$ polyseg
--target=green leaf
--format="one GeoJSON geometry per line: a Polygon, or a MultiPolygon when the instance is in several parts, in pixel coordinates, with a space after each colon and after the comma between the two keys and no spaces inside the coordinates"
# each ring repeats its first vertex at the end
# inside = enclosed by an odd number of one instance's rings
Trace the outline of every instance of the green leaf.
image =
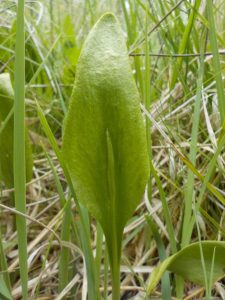
{"type": "Polygon", "coordinates": [[[0,273],[0,298],[1,300],[1,295],[5,297],[7,299],[12,299],[12,297],[9,291],[7,286],[4,281],[3,277],[0,273]]]}
{"type": "Polygon", "coordinates": [[[122,235],[125,224],[132,215],[142,196],[147,182],[149,171],[149,164],[147,150],[145,129],[139,106],[139,95],[133,78],[123,34],[117,20],[114,15],[107,13],[96,24],[90,33],[84,45],[77,67],[75,85],[65,125],[63,140],[63,156],[71,176],[74,185],[78,200],[83,203],[100,223],[105,234],[109,252],[110,263],[118,266],[120,261],[122,235]]]}
{"type": "Polygon", "coordinates": [[[65,58],[70,64],[75,65],[77,62],[78,57],[80,52],[78,47],[77,46],[75,37],[76,35],[72,21],[70,16],[68,15],[67,15],[64,20],[63,25],[63,53],[65,57],[65,58]]]}
{"type": "Polygon", "coordinates": [[[224,89],[223,76],[221,64],[219,54],[218,48],[216,24],[215,23],[213,9],[213,2],[212,0],[208,0],[206,5],[208,21],[209,21],[209,38],[211,46],[213,57],[213,70],[215,75],[217,92],[218,101],[218,105],[220,114],[221,123],[222,125],[225,119],[225,109],[224,104],[225,100],[224,89]]]}
{"type": "Polygon", "coordinates": [[[165,260],[156,267],[152,273],[149,280],[148,293],[151,293],[158,283],[165,271],[168,270],[183,277],[185,279],[191,281],[196,284],[203,286],[205,285],[205,279],[201,261],[201,257],[200,246],[202,250],[206,272],[207,281],[213,283],[217,281],[224,273],[225,263],[225,258],[224,254],[225,248],[225,242],[213,241],[204,241],[200,242],[194,243],[184,248],[180,251],[165,260]],[[212,261],[213,263],[213,271],[212,268],[212,261]]]}
{"type": "MultiPolygon", "coordinates": [[[[4,73],[0,75],[0,181],[4,181],[7,187],[13,187],[14,182],[13,179],[13,130],[14,132],[13,108],[14,94],[10,80],[9,73],[4,73]]],[[[26,159],[27,165],[26,169],[27,175],[27,181],[31,180],[32,174],[32,157],[31,146],[29,142],[28,134],[26,134],[26,159]]],[[[19,160],[19,154],[18,157],[19,160]]]]}

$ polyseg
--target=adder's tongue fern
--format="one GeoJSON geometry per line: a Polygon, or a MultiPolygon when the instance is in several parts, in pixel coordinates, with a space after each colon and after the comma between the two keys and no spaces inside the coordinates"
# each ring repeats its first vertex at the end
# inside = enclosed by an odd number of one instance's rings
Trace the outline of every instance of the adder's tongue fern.
{"type": "Polygon", "coordinates": [[[82,202],[99,222],[103,229],[106,238],[112,275],[113,299],[118,300],[120,296],[120,264],[122,237],[124,226],[132,215],[142,196],[148,179],[149,168],[145,129],[139,106],[139,98],[137,89],[133,79],[123,33],[117,20],[113,14],[107,13],[95,25],[86,40],[77,67],[75,86],[65,124],[63,140],[63,155],[68,167],[76,192],[78,200],[82,202]]]}

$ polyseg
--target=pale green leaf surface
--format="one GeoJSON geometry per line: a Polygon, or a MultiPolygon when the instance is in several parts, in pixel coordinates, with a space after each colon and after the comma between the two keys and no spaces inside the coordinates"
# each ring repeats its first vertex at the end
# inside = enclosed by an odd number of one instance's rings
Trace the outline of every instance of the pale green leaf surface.
{"type": "MultiPolygon", "coordinates": [[[[13,123],[14,125],[13,114],[4,127],[0,132],[0,180],[4,181],[7,187],[13,187],[13,129],[13,123]]],[[[8,73],[0,74],[0,128],[3,123],[6,119],[12,108],[13,108],[14,94],[11,83],[10,78],[8,73]]],[[[29,142],[28,135],[26,135],[26,145],[27,177],[27,181],[31,180],[32,172],[32,158],[31,147],[29,142]]],[[[18,159],[20,159],[19,154],[18,155],[18,159]]]]}
{"type": "Polygon", "coordinates": [[[139,95],[133,79],[124,37],[117,20],[112,14],[105,14],[96,24],[90,33],[84,45],[77,67],[75,85],[66,121],[63,142],[63,155],[68,167],[76,192],[78,200],[85,204],[102,226],[108,243],[109,252],[118,240],[117,249],[120,253],[123,228],[134,211],[142,196],[147,182],[149,171],[149,165],[147,152],[145,128],[139,107],[139,95]]]}
{"type": "MultiPolygon", "coordinates": [[[[169,257],[157,266],[152,273],[149,280],[148,293],[152,292],[160,280],[165,271],[168,270],[183,277],[185,279],[191,281],[196,284],[203,286],[205,285],[205,280],[203,271],[202,267],[201,258],[200,247],[199,242],[190,245],[184,248],[180,251],[173,255],[169,257]]],[[[224,254],[225,250],[225,242],[213,241],[203,241],[201,243],[206,271],[208,283],[212,274],[212,282],[216,282],[224,274],[225,262],[225,258],[224,254]],[[215,253],[213,271],[213,275],[211,272],[212,263],[214,252],[215,248],[215,253]]]]}

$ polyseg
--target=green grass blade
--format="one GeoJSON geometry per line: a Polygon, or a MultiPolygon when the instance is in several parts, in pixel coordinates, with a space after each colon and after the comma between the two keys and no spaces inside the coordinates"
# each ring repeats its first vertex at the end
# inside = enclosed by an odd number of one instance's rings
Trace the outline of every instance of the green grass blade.
{"type": "MultiPolygon", "coordinates": [[[[59,263],[59,291],[62,291],[66,286],[69,282],[69,266],[70,252],[68,248],[64,247],[63,247],[61,251],[59,263]]],[[[70,230],[72,217],[71,212],[71,196],[69,196],[69,198],[66,203],[65,205],[66,205],[62,222],[61,239],[64,241],[70,241],[70,230]]]]}
{"type": "Polygon", "coordinates": [[[60,202],[62,209],[65,206],[66,202],[62,186],[60,182],[60,180],[56,170],[53,162],[51,158],[46,151],[46,150],[43,144],[42,147],[46,157],[51,169],[56,185],[57,191],[59,195],[60,202]]]}
{"type": "MultiPolygon", "coordinates": [[[[196,202],[196,211],[198,211],[202,202],[204,194],[208,186],[209,189],[209,182],[213,173],[215,169],[217,159],[219,155],[224,148],[225,140],[225,132],[223,131],[222,130],[222,135],[220,136],[220,140],[219,140],[217,149],[212,158],[207,168],[207,171],[204,177],[201,189],[200,190],[199,195],[196,202]]],[[[184,244],[188,244],[191,238],[192,231],[195,223],[195,219],[194,215],[193,215],[189,223],[188,232],[187,230],[186,235],[184,240],[184,244]]],[[[224,204],[224,199],[223,197],[218,190],[213,187],[213,190],[210,190],[217,198],[219,200],[224,204]]]]}
{"type": "Polygon", "coordinates": [[[211,270],[210,274],[209,283],[209,290],[208,294],[210,295],[210,293],[213,287],[213,278],[214,268],[215,262],[216,248],[214,248],[212,260],[211,270]]]}
{"type": "Polygon", "coordinates": [[[9,292],[10,290],[11,292],[11,285],[10,278],[9,274],[7,270],[8,269],[7,264],[7,262],[6,257],[4,253],[4,249],[2,240],[2,236],[1,229],[0,230],[0,270],[3,271],[2,279],[3,279],[6,286],[9,292]]]}
{"type": "MultiPolygon", "coordinates": [[[[179,54],[183,54],[186,48],[187,48],[188,42],[190,40],[190,36],[192,28],[193,27],[196,14],[196,11],[198,11],[201,1],[200,0],[196,0],[189,17],[187,25],[185,28],[185,30],[180,44],[178,52],[179,54]]],[[[180,71],[182,64],[183,60],[182,58],[178,58],[178,59],[173,70],[173,74],[171,82],[171,89],[173,89],[177,81],[178,73],[180,71]]]]}
{"type": "MultiPolygon", "coordinates": [[[[71,196],[70,194],[67,201],[66,201],[64,196],[63,189],[51,158],[50,157],[45,150],[43,145],[43,148],[49,164],[51,168],[56,185],[60,200],[61,206],[65,208],[62,209],[64,210],[62,223],[61,236],[60,236],[62,241],[70,241],[70,237],[71,233],[70,230],[72,218],[71,209],[71,196]]],[[[70,250],[66,247],[62,247],[62,249],[60,253],[59,264],[59,292],[60,292],[66,287],[69,282],[69,268],[70,250]]]]}
{"type": "MultiPolygon", "coordinates": [[[[159,233],[156,225],[150,217],[151,216],[146,216],[146,220],[150,227],[152,231],[154,238],[156,242],[157,247],[159,256],[161,261],[165,260],[167,256],[166,254],[166,250],[161,237],[159,233]]],[[[162,300],[166,300],[171,299],[170,276],[169,278],[169,272],[165,272],[165,273],[162,277],[162,300]]]]}
{"type": "MultiPolygon", "coordinates": [[[[0,274],[0,297],[2,296],[4,297],[3,299],[12,300],[13,298],[11,296],[10,291],[9,291],[7,286],[3,278],[2,274],[0,274]]],[[[0,298],[1,300],[3,298],[0,298]]]]}
{"type": "MultiPolygon", "coordinates": [[[[207,276],[205,261],[204,256],[202,245],[201,236],[201,234],[199,226],[197,219],[196,209],[194,209],[194,215],[197,229],[199,245],[200,258],[202,267],[202,269],[204,280],[206,292],[206,299],[209,300],[210,300],[209,295],[209,284],[207,276]]],[[[211,277],[213,274],[209,274],[211,275],[209,276],[213,279],[213,277],[211,277]]],[[[215,248],[214,247],[213,253],[215,252],[215,248]]]]}
{"type": "Polygon", "coordinates": [[[61,154],[61,152],[59,148],[56,140],[49,125],[41,108],[39,104],[35,103],[37,104],[38,115],[44,131],[56,155],[63,170],[69,186],[73,197],[76,204],[77,209],[80,216],[80,220],[78,223],[79,235],[82,246],[82,248],[86,262],[87,273],[88,279],[88,294],[89,300],[94,300],[99,299],[98,291],[96,285],[95,273],[94,266],[94,260],[91,245],[91,240],[90,231],[88,225],[85,221],[86,216],[85,213],[86,213],[84,207],[82,210],[80,204],[76,201],[76,196],[72,182],[66,166],[61,154]]]}
{"type": "MultiPolygon", "coordinates": [[[[203,53],[204,49],[202,48],[202,53],[200,60],[200,64],[199,68],[198,77],[196,97],[195,103],[193,120],[192,129],[191,139],[190,150],[189,158],[192,164],[195,166],[197,151],[197,141],[199,129],[200,110],[201,104],[201,98],[203,82],[204,72],[204,58],[203,53]]],[[[186,182],[185,200],[184,215],[182,230],[182,247],[184,247],[183,240],[185,239],[186,233],[189,227],[189,224],[192,212],[192,208],[194,185],[194,175],[193,173],[190,169],[188,172],[187,184],[186,182]]],[[[204,36],[202,40],[201,38],[201,44],[204,44],[204,36]]]]}
{"type": "Polygon", "coordinates": [[[108,254],[107,245],[105,248],[104,264],[104,300],[108,300],[108,285],[109,269],[109,263],[108,254]]]}
{"type": "Polygon", "coordinates": [[[95,269],[94,259],[91,246],[91,234],[89,229],[90,227],[88,210],[82,205],[80,205],[80,208],[79,212],[81,219],[82,220],[79,220],[77,224],[79,232],[80,242],[81,240],[82,249],[84,254],[88,280],[88,300],[98,300],[100,299],[99,292],[99,288],[96,283],[97,281],[95,277],[95,269]]]}
{"type": "Polygon", "coordinates": [[[165,193],[163,189],[162,184],[158,175],[151,161],[150,164],[151,171],[156,181],[157,186],[159,190],[160,198],[162,202],[163,212],[165,218],[166,226],[170,240],[172,252],[173,254],[176,253],[177,249],[175,235],[171,218],[171,214],[166,199],[165,193]]]}
{"type": "MultiPolygon", "coordinates": [[[[150,84],[150,59],[149,55],[145,55],[145,87],[144,100],[145,106],[148,111],[150,111],[151,105],[150,84]]],[[[146,117],[146,129],[147,147],[149,159],[149,161],[152,161],[152,149],[151,128],[151,123],[150,119],[146,117]]],[[[145,23],[145,53],[149,53],[148,29],[148,20],[147,7],[146,5],[146,9],[145,18],[146,18],[145,23]]],[[[152,191],[151,168],[150,171],[148,183],[148,197],[150,202],[151,202],[152,194],[151,196],[152,191]]]]}
{"type": "MultiPolygon", "coordinates": [[[[25,150],[25,44],[24,21],[24,0],[18,0],[17,17],[16,43],[15,60],[15,92],[14,115],[14,177],[15,199],[15,206],[18,211],[24,213],[26,212],[26,173],[25,150]]],[[[18,238],[19,261],[23,300],[28,300],[28,275],[27,252],[27,234],[26,219],[18,214],[16,217],[16,223],[18,238]]]]}
{"type": "Polygon", "coordinates": [[[208,0],[207,3],[207,14],[209,25],[209,37],[212,51],[213,55],[213,65],[216,82],[216,85],[218,98],[219,112],[220,110],[221,125],[225,119],[225,101],[224,86],[222,78],[222,73],[221,69],[220,60],[218,49],[217,38],[215,22],[213,12],[213,2],[212,0],[208,0]]]}
{"type": "Polygon", "coordinates": [[[96,253],[95,262],[95,266],[96,276],[95,274],[96,280],[96,286],[99,287],[100,285],[101,266],[102,251],[103,241],[103,231],[100,224],[98,222],[96,228],[97,233],[96,244],[96,253]]]}

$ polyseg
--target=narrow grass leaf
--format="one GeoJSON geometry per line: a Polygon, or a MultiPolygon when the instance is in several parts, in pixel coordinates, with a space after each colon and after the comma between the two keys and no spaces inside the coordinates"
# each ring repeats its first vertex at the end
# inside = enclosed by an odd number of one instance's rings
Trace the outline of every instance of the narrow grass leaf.
{"type": "Polygon", "coordinates": [[[162,184],[158,175],[151,161],[150,163],[151,171],[155,180],[159,191],[160,197],[161,203],[162,201],[163,212],[165,219],[167,229],[170,240],[172,253],[175,254],[173,253],[177,252],[177,248],[175,234],[173,227],[170,210],[167,202],[165,192],[164,192],[162,184]]]}
{"type": "Polygon", "coordinates": [[[5,297],[7,300],[11,300],[13,299],[9,290],[6,284],[2,275],[0,273],[0,299],[2,299],[1,296],[5,297]]]}
{"type": "MultiPolygon", "coordinates": [[[[150,227],[152,231],[154,238],[156,242],[157,247],[159,256],[160,257],[160,261],[164,261],[166,258],[167,257],[166,252],[165,245],[164,247],[163,241],[159,233],[156,225],[153,221],[149,216],[146,216],[146,220],[150,227]]],[[[162,300],[172,299],[171,298],[171,289],[170,278],[168,272],[165,272],[162,277],[162,300]]]]}
{"type": "MultiPolygon", "coordinates": [[[[201,0],[195,0],[195,2],[190,14],[187,25],[185,28],[184,33],[182,37],[178,52],[179,54],[183,54],[186,48],[187,48],[188,42],[190,39],[191,30],[192,30],[194,23],[195,17],[201,3],[201,0]]],[[[183,60],[182,58],[178,58],[173,69],[173,75],[171,80],[171,84],[170,88],[173,89],[177,81],[178,73],[180,71],[182,64],[183,60]]]]}
{"type": "MultiPolygon", "coordinates": [[[[4,182],[7,187],[9,188],[13,187],[14,182],[13,171],[13,145],[14,123],[13,115],[14,97],[14,92],[10,81],[10,77],[8,73],[0,74],[0,121],[1,125],[0,134],[0,180],[4,182]]],[[[25,129],[25,143],[26,165],[26,181],[30,180],[32,176],[32,153],[28,135],[25,129]]]]}
{"type": "MultiPolygon", "coordinates": [[[[60,202],[62,207],[64,207],[64,212],[62,222],[61,236],[60,236],[62,241],[70,241],[70,237],[71,233],[70,229],[72,220],[71,207],[71,195],[69,195],[68,199],[66,202],[62,186],[60,180],[56,171],[52,160],[45,150],[44,146],[43,145],[43,149],[53,174],[59,196],[60,202]]],[[[66,287],[69,282],[69,265],[70,251],[67,247],[62,247],[60,254],[59,263],[59,292],[60,292],[66,287]]]]}
{"type": "MultiPolygon", "coordinates": [[[[69,282],[69,268],[70,252],[68,248],[64,247],[63,247],[61,251],[59,263],[59,291],[61,291],[66,287],[69,282]]],[[[70,241],[71,230],[70,230],[72,218],[71,209],[71,197],[70,195],[65,205],[64,215],[63,217],[62,224],[61,239],[64,241],[70,241]]]]}
{"type": "MultiPolygon", "coordinates": [[[[15,91],[14,114],[14,147],[13,151],[14,159],[14,177],[15,199],[15,204],[16,208],[19,212],[26,213],[26,172],[25,149],[25,44],[24,21],[24,0],[18,0],[17,15],[16,41],[15,60],[15,91]]],[[[27,259],[28,261],[27,248],[27,232],[26,219],[22,216],[16,214],[16,223],[18,239],[19,261],[23,300],[28,300],[28,266],[27,259]]]]}
{"type": "MultiPolygon", "coordinates": [[[[197,230],[198,236],[198,240],[200,255],[200,259],[202,267],[203,278],[204,280],[204,284],[206,291],[206,299],[209,300],[209,292],[210,294],[209,287],[209,279],[213,280],[213,274],[211,271],[210,275],[210,279],[207,275],[205,259],[203,250],[201,238],[201,234],[197,218],[196,210],[194,207],[194,214],[197,230]]],[[[213,256],[215,252],[215,248],[213,251],[213,256]]],[[[211,270],[212,272],[212,267],[211,270]]]]}
{"type": "Polygon", "coordinates": [[[2,278],[1,280],[4,280],[4,282],[8,290],[10,295],[11,295],[11,283],[9,273],[7,270],[8,269],[6,256],[4,252],[4,249],[3,245],[1,229],[0,230],[0,270],[3,271],[2,278]]]}
{"type": "MultiPolygon", "coordinates": [[[[223,205],[225,205],[225,200],[224,198],[218,190],[212,185],[209,182],[215,169],[216,163],[219,155],[224,148],[225,142],[225,131],[223,130],[222,130],[219,138],[218,145],[217,149],[209,163],[207,167],[207,171],[205,175],[202,179],[202,186],[200,190],[199,195],[196,201],[196,211],[200,210],[201,208],[200,206],[203,200],[203,197],[207,188],[212,192],[223,205]]],[[[195,218],[193,214],[192,217],[190,221],[183,241],[185,246],[186,245],[188,244],[191,238],[192,231],[195,223],[195,218]]]]}
{"type": "MultiPolygon", "coordinates": [[[[203,54],[204,48],[202,48],[202,53],[201,53],[199,69],[198,74],[197,88],[193,119],[191,138],[190,151],[189,158],[192,164],[195,166],[196,161],[197,149],[197,145],[199,129],[200,112],[201,104],[201,99],[203,83],[204,71],[204,58],[203,54]]],[[[194,175],[193,173],[189,168],[188,173],[187,182],[185,188],[185,200],[184,215],[182,229],[182,240],[186,239],[185,237],[188,229],[190,220],[192,213],[193,194],[194,188],[194,175]]],[[[204,34],[201,40],[201,44],[205,45],[204,44],[205,35],[204,34]]],[[[186,245],[182,243],[182,248],[186,245]]]]}
{"type": "Polygon", "coordinates": [[[78,212],[80,216],[80,220],[78,223],[79,235],[85,259],[85,264],[87,269],[88,285],[88,300],[94,300],[99,299],[96,284],[94,265],[94,259],[91,246],[91,242],[90,231],[88,225],[85,221],[84,209],[82,209],[77,201],[77,199],[71,179],[67,169],[66,164],[62,156],[62,154],[57,144],[57,142],[41,108],[39,104],[36,102],[38,113],[38,115],[44,131],[56,155],[63,170],[69,186],[73,197],[77,207],[78,212]]]}
{"type": "Polygon", "coordinates": [[[218,48],[217,37],[215,22],[214,15],[213,10],[214,12],[213,6],[213,2],[212,0],[208,0],[207,3],[207,14],[209,25],[209,37],[212,51],[213,55],[213,65],[216,82],[217,93],[218,99],[219,110],[220,112],[221,124],[224,122],[225,118],[225,104],[224,106],[225,101],[224,86],[222,78],[222,74],[221,70],[220,59],[218,48]]]}
{"type": "Polygon", "coordinates": [[[100,224],[98,223],[97,222],[96,229],[96,235],[97,233],[96,241],[96,253],[95,260],[96,282],[96,286],[99,287],[100,285],[101,266],[102,255],[103,249],[102,250],[103,242],[103,231],[100,224]]]}

